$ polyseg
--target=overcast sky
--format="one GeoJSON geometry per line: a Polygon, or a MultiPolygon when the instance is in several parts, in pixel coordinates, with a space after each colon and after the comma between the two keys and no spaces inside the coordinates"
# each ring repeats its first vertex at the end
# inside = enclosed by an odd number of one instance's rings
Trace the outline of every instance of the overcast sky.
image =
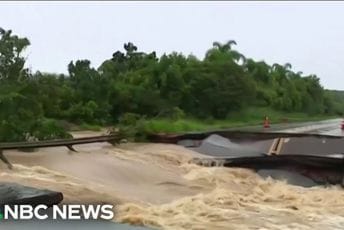
{"type": "Polygon", "coordinates": [[[141,51],[150,52],[155,50],[159,55],[173,51],[177,51],[186,54],[193,54],[201,58],[212,45],[213,41],[225,42],[232,39],[238,42],[236,48],[247,57],[251,57],[257,60],[264,60],[270,64],[291,62],[294,71],[301,71],[307,74],[317,74],[325,88],[344,90],[344,2],[219,2],[85,2],[28,2],[24,1],[15,3],[7,2],[0,2],[0,27],[7,29],[12,29],[15,34],[29,38],[31,45],[26,52],[28,66],[34,71],[39,70],[45,72],[67,73],[67,65],[71,60],[84,59],[89,59],[94,67],[98,67],[104,60],[110,58],[115,51],[122,50],[125,42],[132,41],[141,51]]]}

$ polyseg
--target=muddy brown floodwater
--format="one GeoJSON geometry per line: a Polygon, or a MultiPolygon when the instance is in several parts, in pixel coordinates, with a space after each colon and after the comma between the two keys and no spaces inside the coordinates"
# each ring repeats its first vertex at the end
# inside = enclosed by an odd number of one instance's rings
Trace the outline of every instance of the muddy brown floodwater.
{"type": "Polygon", "coordinates": [[[339,187],[318,187],[306,188],[289,185],[282,181],[277,181],[270,179],[263,179],[253,172],[247,169],[213,168],[205,168],[189,163],[190,158],[202,156],[200,154],[177,145],[132,143],[120,145],[116,147],[105,143],[74,146],[79,152],[74,153],[63,147],[49,148],[43,148],[31,153],[12,151],[5,152],[10,161],[14,163],[14,170],[10,171],[4,165],[0,165],[0,181],[10,181],[41,188],[46,188],[63,192],[65,198],[63,203],[111,203],[116,205],[116,217],[114,221],[139,225],[143,225],[159,229],[344,229],[344,191],[339,187]]]}

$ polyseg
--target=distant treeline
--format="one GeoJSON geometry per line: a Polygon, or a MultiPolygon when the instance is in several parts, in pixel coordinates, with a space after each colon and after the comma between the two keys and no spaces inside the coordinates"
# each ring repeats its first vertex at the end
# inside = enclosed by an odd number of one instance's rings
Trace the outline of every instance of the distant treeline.
{"type": "Polygon", "coordinates": [[[23,50],[30,45],[29,39],[13,35],[11,31],[0,29],[0,141],[24,140],[28,138],[46,139],[65,136],[64,130],[56,120],[79,124],[85,123],[102,125],[115,124],[125,117],[145,116],[147,118],[176,118],[183,116],[202,119],[230,119],[232,112],[237,112],[246,107],[266,107],[280,111],[306,113],[310,115],[329,114],[342,114],[344,110],[343,93],[326,91],[320,84],[316,75],[304,75],[300,72],[292,72],[290,64],[268,64],[263,61],[256,61],[245,56],[232,47],[237,44],[232,40],[224,44],[214,42],[202,61],[193,55],[188,56],[175,52],[158,57],[155,52],[147,53],[142,52],[131,42],[124,44],[124,52],[115,51],[110,59],[106,60],[96,69],[92,67],[89,60],[72,61],[68,66],[69,75],[36,72],[34,73],[24,67],[25,59],[22,55],[23,50]]]}

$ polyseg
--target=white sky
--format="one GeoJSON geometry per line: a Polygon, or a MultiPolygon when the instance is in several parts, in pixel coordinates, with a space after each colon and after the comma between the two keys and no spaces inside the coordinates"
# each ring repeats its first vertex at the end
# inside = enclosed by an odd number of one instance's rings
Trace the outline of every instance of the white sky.
{"type": "Polygon", "coordinates": [[[238,43],[237,49],[247,57],[251,57],[257,60],[264,60],[270,64],[291,62],[294,71],[301,71],[307,74],[317,74],[325,88],[344,90],[344,81],[342,77],[344,70],[344,2],[223,2],[88,2],[69,2],[65,1],[57,2],[24,2],[0,2],[0,27],[7,29],[12,29],[15,34],[29,38],[31,45],[26,53],[28,66],[34,71],[39,70],[45,72],[67,73],[67,65],[71,60],[84,59],[89,59],[94,67],[98,67],[104,60],[110,58],[115,51],[123,49],[123,44],[129,41],[133,42],[141,51],[150,52],[155,50],[159,55],[175,51],[181,52],[186,55],[192,53],[201,58],[212,45],[213,41],[225,42],[232,39],[238,43]]]}

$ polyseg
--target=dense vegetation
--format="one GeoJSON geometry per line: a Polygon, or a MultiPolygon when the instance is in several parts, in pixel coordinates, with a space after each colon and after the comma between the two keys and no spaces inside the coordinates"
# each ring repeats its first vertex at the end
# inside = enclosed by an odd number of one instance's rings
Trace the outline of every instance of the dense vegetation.
{"type": "Polygon", "coordinates": [[[229,120],[240,115],[248,108],[265,108],[272,111],[295,112],[310,115],[323,115],[341,114],[344,110],[343,97],[333,92],[324,90],[316,75],[304,75],[300,72],[292,72],[290,64],[270,64],[248,58],[233,48],[235,41],[230,41],[224,44],[214,42],[202,61],[193,55],[186,56],[175,52],[157,57],[156,52],[146,53],[142,52],[131,42],[124,44],[124,52],[115,51],[110,59],[106,60],[96,69],[92,67],[89,60],[71,61],[68,67],[69,75],[36,72],[32,73],[25,66],[25,59],[21,54],[30,44],[29,40],[12,34],[13,32],[0,29],[0,141],[24,140],[29,138],[46,139],[66,136],[65,127],[61,126],[61,121],[77,124],[106,125],[119,124],[131,124],[140,118],[149,119],[179,119],[186,118],[209,120],[229,120]]]}

